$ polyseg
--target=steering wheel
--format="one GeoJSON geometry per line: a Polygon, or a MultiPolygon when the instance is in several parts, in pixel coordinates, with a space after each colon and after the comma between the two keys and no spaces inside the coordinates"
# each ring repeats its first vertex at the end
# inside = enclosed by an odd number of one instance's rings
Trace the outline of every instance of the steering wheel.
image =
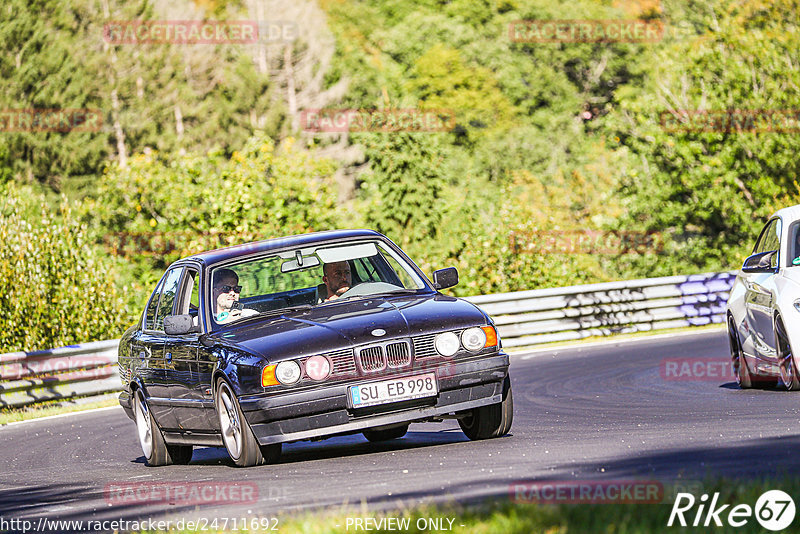
{"type": "Polygon", "coordinates": [[[364,282],[352,287],[339,296],[339,298],[344,298],[356,296],[362,296],[376,293],[391,292],[402,288],[396,285],[384,282],[364,282]]]}

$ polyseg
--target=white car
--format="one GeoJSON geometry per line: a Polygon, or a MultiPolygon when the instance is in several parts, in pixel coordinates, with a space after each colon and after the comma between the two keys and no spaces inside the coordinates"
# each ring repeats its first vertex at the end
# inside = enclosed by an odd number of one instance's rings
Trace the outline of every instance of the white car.
{"type": "Polygon", "coordinates": [[[781,383],[789,390],[800,390],[797,359],[793,347],[800,349],[800,205],[778,210],[768,221],[758,237],[751,255],[746,258],[731,290],[727,308],[727,321],[730,350],[737,383],[743,388],[781,383]]]}

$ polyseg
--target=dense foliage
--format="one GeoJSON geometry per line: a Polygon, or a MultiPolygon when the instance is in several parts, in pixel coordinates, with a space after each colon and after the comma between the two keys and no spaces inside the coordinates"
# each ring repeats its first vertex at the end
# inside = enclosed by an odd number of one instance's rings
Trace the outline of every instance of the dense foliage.
{"type": "MultiPolygon", "coordinates": [[[[97,108],[105,113],[99,132],[1,132],[0,177],[12,199],[4,210],[5,224],[22,224],[42,240],[50,227],[50,245],[60,254],[79,245],[84,261],[101,262],[117,292],[107,299],[115,319],[135,314],[164,266],[181,255],[215,246],[324,228],[365,226],[380,230],[402,245],[426,272],[449,265],[458,266],[462,282],[453,292],[464,295],[738,267],[769,212],[800,201],[797,132],[752,131],[732,128],[703,132],[686,127],[692,110],[796,110],[800,90],[798,1],[716,0],[693,5],[675,0],[626,2],[522,0],[326,0],[272,4],[265,17],[296,21],[298,40],[267,45],[109,45],[100,38],[105,20],[215,17],[234,20],[258,16],[257,1],[122,2],[118,0],[8,0],[0,9],[0,31],[7,53],[0,57],[0,108],[97,108]],[[449,132],[310,134],[298,128],[298,111],[325,106],[333,108],[452,110],[455,126],[449,132]],[[664,38],[655,42],[524,43],[509,38],[511,21],[545,19],[642,19],[664,23],[664,38]],[[620,237],[639,238],[632,246],[617,238],[610,247],[583,247],[585,236],[620,237]],[[76,201],[71,215],[61,209],[60,191],[76,201]],[[49,207],[22,201],[42,194],[49,207]],[[86,225],[76,245],[77,219],[86,225]]],[[[0,349],[118,336],[120,321],[99,323],[57,338],[50,333],[66,312],[55,310],[27,325],[28,339],[0,349]]],[[[66,277],[73,283],[102,290],[97,281],[66,277]]],[[[49,277],[57,293],[67,286],[49,277]]]]}
{"type": "Polygon", "coordinates": [[[83,218],[90,225],[95,242],[119,257],[120,269],[130,273],[141,305],[142,295],[149,291],[169,264],[183,256],[219,247],[299,233],[328,229],[339,225],[341,217],[336,210],[336,200],[332,174],[335,168],[329,161],[313,158],[306,152],[295,150],[289,141],[277,152],[270,138],[258,134],[228,158],[219,152],[175,156],[166,161],[153,152],[135,156],[125,170],[115,165],[105,172],[94,196],[82,203],[83,218]]]}
{"type": "Polygon", "coordinates": [[[3,351],[25,350],[60,346],[83,340],[103,339],[111,332],[120,332],[131,323],[131,310],[126,307],[125,294],[127,287],[119,285],[119,280],[109,261],[90,243],[86,226],[77,220],[71,207],[63,198],[59,214],[51,214],[46,203],[27,188],[21,191],[3,190],[0,202],[0,286],[3,290],[0,312],[0,345],[3,351]]]}

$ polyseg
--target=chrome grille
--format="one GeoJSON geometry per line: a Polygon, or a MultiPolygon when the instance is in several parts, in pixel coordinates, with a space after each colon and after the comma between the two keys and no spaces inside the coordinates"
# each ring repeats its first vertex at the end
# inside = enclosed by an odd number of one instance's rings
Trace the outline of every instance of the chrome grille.
{"type": "Polygon", "coordinates": [[[381,346],[369,346],[371,347],[366,347],[359,350],[358,355],[362,369],[367,372],[380,370],[385,368],[386,364],[381,346]]]}
{"type": "Polygon", "coordinates": [[[412,339],[413,342],[415,359],[439,356],[434,346],[434,339],[437,334],[429,334],[427,335],[417,336],[412,339]]]}
{"type": "Polygon", "coordinates": [[[385,350],[388,367],[392,368],[396,368],[404,366],[410,363],[411,359],[410,354],[409,347],[406,342],[397,342],[386,345],[385,350]]]}
{"type": "MultiPolygon", "coordinates": [[[[330,377],[339,377],[357,375],[355,361],[352,349],[344,349],[342,350],[319,354],[326,357],[330,360],[332,366],[331,370],[330,377]]],[[[303,358],[301,361],[304,367],[308,358],[303,358]]],[[[309,379],[306,375],[304,378],[309,379]]]]}
{"type": "Polygon", "coordinates": [[[332,360],[332,367],[331,376],[356,375],[356,369],[355,360],[353,356],[353,351],[349,349],[344,350],[332,353],[326,354],[332,360]]]}

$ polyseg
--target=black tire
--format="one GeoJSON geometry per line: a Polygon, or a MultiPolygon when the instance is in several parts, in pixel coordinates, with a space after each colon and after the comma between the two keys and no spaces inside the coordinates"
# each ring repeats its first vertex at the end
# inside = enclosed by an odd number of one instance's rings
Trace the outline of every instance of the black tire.
{"type": "Polygon", "coordinates": [[[409,424],[404,425],[392,428],[379,430],[371,429],[364,430],[363,434],[366,439],[371,442],[381,442],[401,438],[408,432],[409,424]]]}
{"type": "Polygon", "coordinates": [[[147,405],[147,402],[141,389],[137,388],[134,393],[134,418],[140,443],[147,465],[151,467],[170,465],[173,460],[165,443],[162,432],[156,423],[147,405]]]}
{"type": "Polygon", "coordinates": [[[265,460],[262,450],[241,410],[239,403],[232,389],[224,379],[220,378],[217,382],[214,399],[224,445],[229,455],[236,465],[240,467],[249,467],[264,464],[265,460]]]}
{"type": "Polygon", "coordinates": [[[472,409],[469,414],[459,420],[460,427],[470,440],[479,440],[499,437],[509,432],[513,421],[513,398],[510,378],[508,375],[503,382],[502,402],[495,404],[472,409]]]}
{"type": "Polygon", "coordinates": [[[779,361],[780,375],[781,383],[790,391],[796,391],[800,390],[800,376],[793,356],[793,352],[782,320],[779,316],[775,318],[775,337],[779,361]]]}
{"type": "Polygon", "coordinates": [[[185,465],[190,463],[193,453],[193,446],[189,445],[167,445],[167,450],[170,457],[171,457],[172,463],[179,465],[185,465]]]}
{"type": "Polygon", "coordinates": [[[752,379],[740,344],[738,334],[734,325],[733,318],[728,316],[728,331],[729,345],[733,367],[733,371],[737,383],[741,389],[748,389],[753,387],[752,379]]]}
{"type": "Polygon", "coordinates": [[[274,444],[264,445],[260,446],[261,453],[264,459],[264,464],[271,464],[275,463],[280,459],[282,451],[282,444],[278,443],[274,444]]]}

